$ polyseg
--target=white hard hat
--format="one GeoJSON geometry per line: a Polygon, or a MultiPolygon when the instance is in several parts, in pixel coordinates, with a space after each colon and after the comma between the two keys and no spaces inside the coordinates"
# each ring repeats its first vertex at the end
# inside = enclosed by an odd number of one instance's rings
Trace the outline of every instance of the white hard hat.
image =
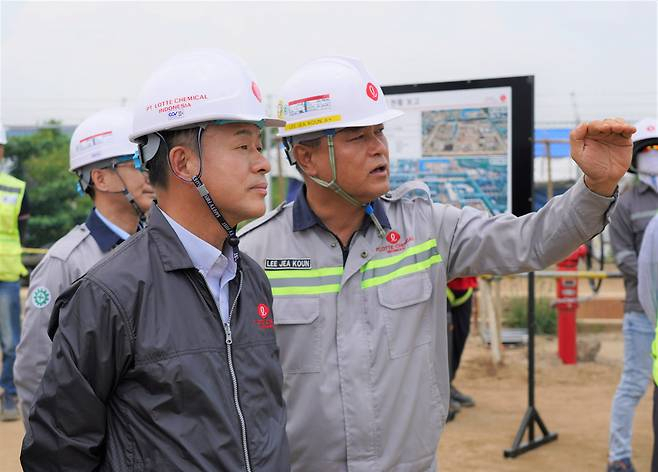
{"type": "Polygon", "coordinates": [[[236,56],[217,49],[203,49],[176,55],[160,66],[151,76],[142,89],[135,106],[133,128],[130,139],[134,141],[155,132],[190,127],[194,125],[218,120],[262,123],[266,126],[283,126],[284,122],[266,116],[261,94],[255,79],[243,61],[236,56]]]}
{"type": "Polygon", "coordinates": [[[381,88],[359,60],[349,57],[332,56],[316,59],[306,64],[296,71],[287,81],[282,88],[278,116],[286,121],[285,128],[278,134],[282,137],[292,137],[335,128],[358,127],[376,125],[401,116],[404,112],[388,108],[381,88]]]}
{"type": "Polygon", "coordinates": [[[632,139],[633,143],[643,141],[649,139],[658,139],[658,131],[657,120],[654,118],[646,118],[639,121],[635,124],[637,131],[633,134],[632,139]]]}
{"type": "Polygon", "coordinates": [[[646,118],[636,123],[635,126],[637,130],[632,136],[633,146],[633,151],[631,168],[628,170],[634,173],[637,165],[637,154],[648,146],[658,145],[658,121],[654,118],[646,118]]]}
{"type": "Polygon", "coordinates": [[[7,142],[6,130],[2,124],[0,124],[0,145],[5,145],[7,142]]]}
{"type": "Polygon", "coordinates": [[[132,113],[126,108],[112,108],[100,111],[87,118],[75,129],[70,142],[70,170],[75,171],[94,163],[121,156],[132,155],[137,151],[137,146],[128,140],[132,122],[132,113]]]}

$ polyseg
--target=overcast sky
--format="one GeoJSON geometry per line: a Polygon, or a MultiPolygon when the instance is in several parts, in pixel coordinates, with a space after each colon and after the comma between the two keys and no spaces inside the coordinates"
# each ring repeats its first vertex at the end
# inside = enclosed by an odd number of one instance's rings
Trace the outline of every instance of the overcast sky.
{"type": "Polygon", "coordinates": [[[254,71],[265,95],[274,95],[292,70],[317,55],[342,54],[360,57],[382,85],[405,84],[535,74],[536,125],[573,123],[575,116],[572,94],[581,120],[618,115],[631,120],[657,114],[658,15],[655,1],[585,2],[373,2],[264,2],[16,2],[0,0],[1,25],[0,120],[7,125],[33,125],[52,118],[74,125],[99,108],[133,102],[146,77],[167,57],[190,48],[218,46],[241,55],[254,71]]]}

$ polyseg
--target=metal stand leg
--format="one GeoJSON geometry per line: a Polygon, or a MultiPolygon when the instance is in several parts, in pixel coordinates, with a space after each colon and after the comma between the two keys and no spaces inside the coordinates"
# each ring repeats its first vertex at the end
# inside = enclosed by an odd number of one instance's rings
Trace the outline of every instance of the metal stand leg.
{"type": "Polygon", "coordinates": [[[509,458],[513,458],[557,439],[558,434],[549,432],[535,407],[534,389],[535,389],[534,363],[535,359],[534,343],[535,323],[535,294],[534,273],[528,273],[528,408],[524,415],[511,448],[504,451],[504,457],[509,458]],[[543,436],[539,439],[535,439],[535,423],[539,426],[543,436]],[[528,441],[524,444],[521,443],[525,435],[526,429],[528,433],[528,441]]]}

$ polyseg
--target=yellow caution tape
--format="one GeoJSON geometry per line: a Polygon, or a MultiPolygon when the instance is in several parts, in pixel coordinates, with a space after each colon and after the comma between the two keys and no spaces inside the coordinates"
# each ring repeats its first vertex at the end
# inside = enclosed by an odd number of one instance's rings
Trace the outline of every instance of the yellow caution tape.
{"type": "Polygon", "coordinates": [[[27,254],[46,254],[48,251],[48,249],[38,248],[29,248],[23,247],[22,249],[22,253],[27,254]]]}

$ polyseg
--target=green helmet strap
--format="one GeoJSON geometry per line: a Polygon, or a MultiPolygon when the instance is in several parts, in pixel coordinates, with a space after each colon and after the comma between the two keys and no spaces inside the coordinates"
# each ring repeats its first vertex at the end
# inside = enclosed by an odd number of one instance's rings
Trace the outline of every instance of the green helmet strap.
{"type": "Polygon", "coordinates": [[[355,206],[364,209],[365,213],[369,216],[376,228],[380,238],[384,238],[386,233],[374,213],[374,209],[370,203],[362,203],[342,189],[337,182],[337,177],[335,157],[334,142],[333,140],[334,134],[327,135],[327,139],[329,154],[329,160],[332,173],[332,180],[328,182],[313,176],[309,176],[312,180],[322,187],[327,188],[333,191],[346,201],[355,206]]]}

